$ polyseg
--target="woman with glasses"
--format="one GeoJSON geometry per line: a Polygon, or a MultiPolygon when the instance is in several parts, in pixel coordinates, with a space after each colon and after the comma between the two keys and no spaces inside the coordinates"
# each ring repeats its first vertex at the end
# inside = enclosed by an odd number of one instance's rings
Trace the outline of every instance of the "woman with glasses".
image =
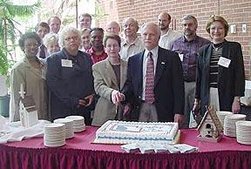
{"type": "Polygon", "coordinates": [[[79,50],[81,43],[81,38],[80,31],[75,28],[71,27],[66,27],[59,33],[59,43],[62,48],[61,51],[53,54],[47,58],[47,72],[46,76],[49,92],[50,90],[50,101],[49,105],[50,109],[50,113],[53,120],[57,118],[63,118],[70,115],[80,115],[85,117],[85,121],[87,125],[91,125],[90,112],[90,105],[92,105],[94,92],[93,85],[93,79],[91,67],[92,66],[92,62],[89,55],[79,50]]]}
{"type": "Polygon", "coordinates": [[[36,107],[38,111],[38,119],[44,119],[48,120],[47,105],[47,97],[46,92],[47,94],[45,79],[45,67],[43,63],[37,58],[37,54],[39,50],[39,46],[41,45],[41,40],[39,36],[34,32],[29,32],[24,34],[23,34],[19,40],[19,45],[24,53],[24,58],[20,61],[16,63],[13,67],[11,71],[10,90],[10,94],[11,98],[10,103],[10,121],[16,121],[20,120],[19,107],[20,95],[20,91],[21,85],[24,90],[26,96],[32,96],[34,100],[36,107]]]}
{"type": "Polygon", "coordinates": [[[225,38],[228,32],[229,26],[227,22],[223,17],[219,16],[211,16],[207,23],[206,30],[208,32],[212,42],[208,45],[206,45],[200,49],[199,54],[197,65],[196,94],[195,94],[194,111],[200,107],[201,107],[202,111],[202,115],[204,114],[208,105],[212,105],[216,110],[226,111],[230,111],[234,113],[240,113],[240,97],[244,95],[245,85],[245,80],[243,58],[241,46],[238,42],[227,41],[225,38]]]}
{"type": "Polygon", "coordinates": [[[124,84],[126,79],[127,67],[127,62],[122,60],[120,57],[119,52],[121,48],[121,40],[119,36],[114,34],[109,34],[105,36],[104,41],[105,52],[107,53],[108,57],[104,60],[97,63],[93,65],[94,87],[96,94],[100,96],[98,100],[94,111],[94,115],[92,125],[100,126],[108,120],[115,119],[121,119],[122,115],[121,106],[113,104],[112,99],[112,95],[118,92],[122,88],[124,84]]]}

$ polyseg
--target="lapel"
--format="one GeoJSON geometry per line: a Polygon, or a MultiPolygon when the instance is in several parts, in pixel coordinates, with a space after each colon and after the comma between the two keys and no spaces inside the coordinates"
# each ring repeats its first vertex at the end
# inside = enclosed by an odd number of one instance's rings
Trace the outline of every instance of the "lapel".
{"type": "Polygon", "coordinates": [[[137,58],[136,62],[134,66],[138,68],[134,69],[138,71],[134,72],[136,77],[137,77],[139,78],[135,78],[139,81],[137,82],[138,86],[138,90],[136,91],[140,92],[137,94],[140,96],[142,95],[143,87],[143,61],[145,50],[139,54],[137,58]]]}
{"type": "Polygon", "coordinates": [[[126,77],[127,73],[127,62],[121,59],[120,60],[121,64],[120,71],[120,89],[122,89],[126,80],[126,79],[127,75],[126,77]]]}
{"type": "MultiPolygon", "coordinates": [[[[229,44],[226,40],[223,45],[222,52],[222,57],[230,59],[230,53],[231,49],[230,49],[228,44],[229,44]]],[[[221,66],[219,66],[218,71],[218,80],[217,78],[218,82],[222,79],[225,79],[224,75],[223,77],[222,75],[224,71],[225,68],[221,66]]],[[[228,68],[229,70],[229,67],[228,68]]]]}
{"type": "Polygon", "coordinates": [[[155,78],[154,82],[154,86],[155,88],[158,83],[160,79],[163,72],[163,71],[167,65],[167,60],[165,58],[168,56],[165,56],[165,54],[161,48],[159,46],[158,53],[158,57],[156,67],[155,78]]]}
{"type": "Polygon", "coordinates": [[[110,85],[114,84],[116,88],[116,89],[120,89],[119,88],[117,81],[116,76],[113,70],[112,66],[108,60],[107,58],[105,61],[106,65],[105,66],[106,69],[105,70],[105,77],[107,77],[107,80],[110,81],[111,84],[110,85]]]}
{"type": "MultiPolygon", "coordinates": [[[[209,45],[208,50],[209,51],[205,51],[206,53],[204,60],[205,67],[211,68],[210,67],[210,61],[212,53],[213,47],[212,49],[212,45],[209,45]]],[[[209,73],[209,68],[208,70],[208,75],[209,73]]]]}

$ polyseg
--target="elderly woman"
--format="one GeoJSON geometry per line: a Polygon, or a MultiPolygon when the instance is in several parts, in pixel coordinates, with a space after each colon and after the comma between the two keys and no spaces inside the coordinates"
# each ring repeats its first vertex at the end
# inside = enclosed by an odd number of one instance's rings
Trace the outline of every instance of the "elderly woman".
{"type": "Polygon", "coordinates": [[[206,106],[211,105],[217,110],[231,111],[234,113],[240,112],[240,97],[244,95],[245,81],[244,70],[243,57],[240,43],[227,41],[225,38],[228,32],[229,26],[227,22],[223,17],[219,16],[212,16],[207,23],[206,29],[212,39],[212,43],[201,48],[199,54],[197,65],[196,94],[195,95],[194,110],[197,110],[200,106],[202,111],[202,116],[206,110],[206,106]]]}
{"type": "Polygon", "coordinates": [[[78,50],[81,43],[81,39],[80,32],[76,28],[70,27],[65,27],[61,32],[59,38],[59,42],[62,47],[61,51],[53,54],[47,58],[47,75],[46,73],[48,87],[51,94],[50,103],[50,112],[53,119],[64,117],[71,115],[80,115],[85,117],[86,123],[88,126],[91,123],[90,118],[90,112],[89,107],[93,100],[94,89],[93,88],[93,79],[91,67],[92,63],[89,55],[78,50]]]}
{"type": "Polygon", "coordinates": [[[119,36],[114,34],[111,34],[104,37],[104,44],[105,50],[108,55],[108,58],[93,65],[92,70],[93,68],[94,84],[95,92],[100,96],[97,103],[94,111],[94,115],[92,125],[100,126],[108,120],[114,119],[122,113],[117,111],[119,111],[118,105],[113,104],[112,99],[112,93],[120,90],[124,84],[126,79],[127,66],[127,62],[120,59],[119,53],[121,46],[121,40],[119,36]]]}
{"type": "Polygon", "coordinates": [[[23,34],[19,40],[19,45],[25,55],[25,57],[14,65],[11,71],[11,77],[10,94],[11,98],[10,105],[10,121],[16,121],[20,120],[19,107],[20,93],[20,86],[22,85],[25,92],[25,96],[32,96],[35,102],[38,113],[38,119],[48,119],[47,106],[46,86],[44,72],[45,65],[36,57],[39,50],[39,46],[41,45],[41,40],[39,36],[34,32],[29,32],[24,34],[23,34]]]}
{"type": "Polygon", "coordinates": [[[82,41],[81,48],[80,50],[84,52],[88,51],[87,50],[91,48],[90,39],[90,29],[85,28],[81,30],[81,39],[82,41]]]}
{"type": "Polygon", "coordinates": [[[58,35],[54,33],[49,33],[48,35],[47,33],[43,39],[43,42],[47,50],[47,52],[48,56],[49,56],[54,53],[60,51],[59,40],[58,35]]]}

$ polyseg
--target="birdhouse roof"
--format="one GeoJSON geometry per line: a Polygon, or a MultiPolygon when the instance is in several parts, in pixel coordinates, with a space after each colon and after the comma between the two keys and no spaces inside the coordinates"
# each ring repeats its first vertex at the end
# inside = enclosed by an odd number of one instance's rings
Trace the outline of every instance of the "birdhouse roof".
{"type": "Polygon", "coordinates": [[[206,112],[201,121],[198,127],[197,126],[197,130],[200,130],[204,123],[207,118],[208,114],[209,115],[213,122],[213,123],[218,131],[218,132],[222,132],[223,130],[223,128],[219,119],[217,115],[215,110],[211,107],[209,107],[206,112]]]}

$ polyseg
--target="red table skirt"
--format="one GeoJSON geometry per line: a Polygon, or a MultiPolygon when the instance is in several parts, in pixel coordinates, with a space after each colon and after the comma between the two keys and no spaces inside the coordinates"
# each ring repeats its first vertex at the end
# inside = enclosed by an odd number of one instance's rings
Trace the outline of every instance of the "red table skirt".
{"type": "Polygon", "coordinates": [[[187,143],[191,145],[198,146],[200,152],[183,154],[165,154],[167,153],[149,154],[126,153],[121,150],[119,145],[105,145],[91,144],[95,136],[96,128],[89,127],[86,131],[75,135],[75,138],[68,140],[65,146],[57,148],[48,148],[43,146],[43,139],[41,138],[30,139],[19,142],[4,144],[0,145],[0,169],[51,169],[131,169],[194,169],[251,169],[251,146],[244,146],[236,143],[235,139],[224,137],[222,141],[218,143],[214,143],[198,142],[196,138],[197,132],[194,130],[183,130],[181,140],[182,143],[187,143]]]}

